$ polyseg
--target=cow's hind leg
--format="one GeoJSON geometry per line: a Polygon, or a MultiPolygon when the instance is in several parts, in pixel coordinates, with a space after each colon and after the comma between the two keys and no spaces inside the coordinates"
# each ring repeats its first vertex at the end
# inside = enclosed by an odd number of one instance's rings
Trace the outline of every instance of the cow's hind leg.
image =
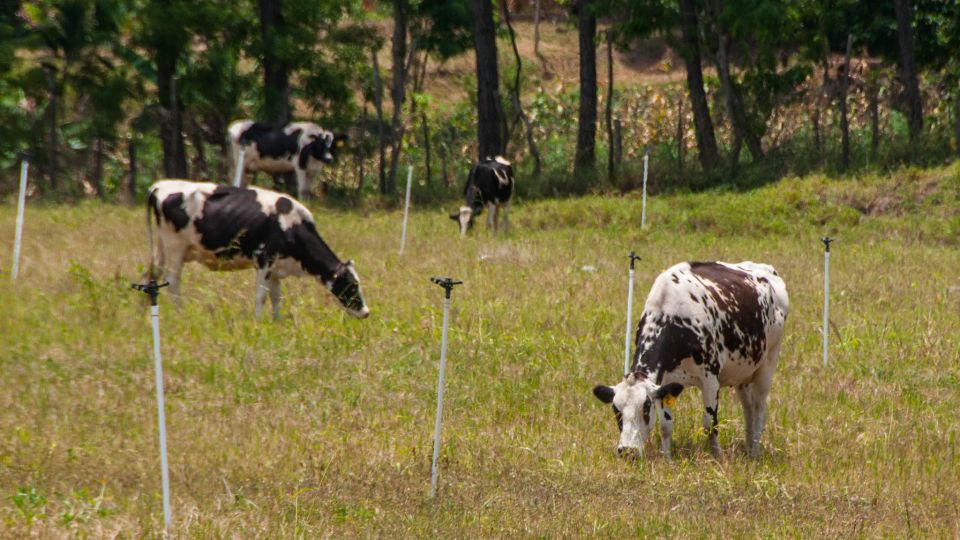
{"type": "Polygon", "coordinates": [[[719,392],[720,385],[716,375],[708,374],[706,380],[704,380],[702,388],[704,408],[703,423],[703,429],[708,434],[708,438],[712,454],[716,457],[720,457],[720,448],[718,440],[718,414],[719,392]]]}
{"type": "Polygon", "coordinates": [[[748,386],[752,409],[752,422],[748,425],[747,438],[747,446],[749,454],[753,457],[759,456],[760,450],[760,440],[765,427],[768,405],[767,400],[776,366],[776,359],[779,352],[779,344],[772,352],[767,355],[768,359],[757,372],[752,383],[748,386]]]}
{"type": "Polygon", "coordinates": [[[487,205],[488,216],[487,217],[487,228],[496,231],[496,205],[492,203],[487,205]]]}
{"type": "Polygon", "coordinates": [[[256,291],[255,316],[258,320],[262,314],[262,309],[270,289],[269,276],[269,268],[258,268],[256,276],[256,291]]]}
{"type": "Polygon", "coordinates": [[[280,318],[281,287],[279,278],[274,275],[269,278],[269,293],[273,310],[273,316],[275,320],[280,318]]]}
{"type": "Polygon", "coordinates": [[[745,447],[748,453],[753,454],[754,445],[759,437],[756,431],[756,410],[753,383],[741,385],[736,388],[737,394],[743,408],[745,432],[745,447]]]}

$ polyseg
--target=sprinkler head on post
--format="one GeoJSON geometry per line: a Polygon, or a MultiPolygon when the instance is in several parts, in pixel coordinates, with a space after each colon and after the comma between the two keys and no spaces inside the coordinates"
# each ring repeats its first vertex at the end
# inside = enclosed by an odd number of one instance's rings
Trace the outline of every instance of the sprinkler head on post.
{"type": "Polygon", "coordinates": [[[821,242],[825,245],[825,251],[828,252],[830,251],[830,243],[835,241],[837,239],[826,236],[821,238],[821,242]]]}
{"type": "Polygon", "coordinates": [[[143,292],[151,297],[151,305],[156,306],[160,288],[169,286],[169,282],[165,282],[159,285],[156,280],[151,279],[145,284],[139,284],[135,283],[131,284],[131,287],[136,290],[143,292]]]}
{"type": "Polygon", "coordinates": [[[638,255],[636,255],[634,251],[631,251],[628,255],[629,260],[630,258],[630,270],[634,270],[634,266],[636,261],[642,260],[642,258],[638,255]]]}
{"type": "Polygon", "coordinates": [[[451,293],[454,287],[463,283],[463,281],[457,280],[447,277],[431,277],[430,280],[434,283],[441,286],[445,289],[445,298],[451,298],[451,293]]]}

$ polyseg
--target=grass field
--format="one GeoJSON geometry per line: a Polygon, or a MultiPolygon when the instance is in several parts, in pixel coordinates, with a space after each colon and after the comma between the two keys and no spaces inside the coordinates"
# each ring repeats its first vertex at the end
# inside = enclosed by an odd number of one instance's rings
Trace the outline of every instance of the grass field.
{"type": "MultiPolygon", "coordinates": [[[[217,274],[189,265],[184,278],[185,305],[179,310],[161,299],[175,536],[204,538],[303,537],[581,537],[585,536],[762,537],[954,536],[960,525],[960,164],[946,168],[856,179],[795,178],[748,193],[680,194],[651,198],[648,229],[639,229],[640,197],[600,197],[515,204],[512,234],[496,238],[483,232],[461,242],[443,208],[415,208],[406,255],[398,256],[400,212],[313,206],[320,231],[341,257],[355,259],[373,315],[365,321],[349,319],[315,282],[286,279],[284,319],[253,321],[253,272],[217,274]],[[627,251],[639,250],[637,312],[655,275],[681,260],[754,260],[773,264],[786,281],[792,302],[760,460],[744,456],[741,412],[731,389],[723,391],[720,405],[722,458],[712,459],[699,432],[699,391],[684,392],[678,403],[673,462],[652,453],[636,463],[615,458],[615,419],[590,393],[595,383],[615,383],[622,366],[627,251]],[[464,279],[454,297],[439,496],[427,499],[443,292],[427,280],[440,273],[464,279]],[[832,365],[821,367],[822,246],[817,238],[826,233],[837,236],[832,259],[832,365]]],[[[0,276],[0,537],[158,537],[162,526],[149,315],[139,295],[129,289],[146,260],[143,208],[86,204],[29,207],[20,281],[0,276]]],[[[0,264],[8,271],[16,208],[9,203],[0,208],[0,264]]]]}

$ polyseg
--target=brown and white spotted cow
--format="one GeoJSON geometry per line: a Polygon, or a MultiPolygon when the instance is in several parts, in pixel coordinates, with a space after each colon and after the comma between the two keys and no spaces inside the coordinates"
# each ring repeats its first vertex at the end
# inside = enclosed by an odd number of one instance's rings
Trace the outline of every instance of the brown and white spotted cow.
{"type": "Polygon", "coordinates": [[[365,319],[370,313],[362,294],[358,277],[352,261],[341,261],[318,234],[313,217],[308,209],[290,197],[261,188],[244,188],[180,180],[161,180],[150,186],[147,210],[148,233],[152,245],[151,216],[158,226],[155,248],[151,246],[152,255],[151,274],[164,273],[174,296],[179,298],[181,273],[184,262],[198,261],[212,270],[236,270],[256,267],[256,314],[259,318],[268,292],[272,302],[274,317],[279,317],[280,280],[286,276],[307,274],[314,277],[335,296],[342,307],[352,316],[365,319]]]}
{"type": "Polygon", "coordinates": [[[671,406],[685,386],[695,386],[701,389],[704,409],[703,427],[709,434],[710,447],[714,455],[720,454],[717,432],[719,391],[721,387],[734,386],[744,410],[747,450],[756,457],[767,413],[767,399],[781,346],[788,309],[788,297],[784,282],[770,265],[752,263],[692,262],[676,264],[658,276],[648,296],[635,338],[636,348],[630,373],[616,386],[596,386],[593,391],[598,400],[612,405],[620,430],[618,454],[639,456],[652,430],[656,414],[660,422],[662,452],[669,457],[673,422],[671,406]]]}

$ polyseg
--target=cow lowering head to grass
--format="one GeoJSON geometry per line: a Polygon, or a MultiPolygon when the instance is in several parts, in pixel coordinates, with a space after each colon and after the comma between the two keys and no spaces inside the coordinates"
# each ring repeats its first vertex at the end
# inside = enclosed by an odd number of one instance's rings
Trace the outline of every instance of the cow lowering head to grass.
{"type": "Polygon", "coordinates": [[[153,244],[151,225],[154,220],[157,226],[156,244],[152,246],[151,276],[162,272],[170,284],[171,293],[179,299],[182,266],[184,262],[197,261],[214,270],[256,269],[256,314],[259,318],[268,293],[272,302],[274,317],[279,317],[280,280],[287,276],[308,274],[314,277],[335,296],[340,305],[352,316],[365,319],[370,313],[362,294],[358,277],[352,261],[341,261],[318,234],[313,217],[307,208],[289,196],[260,188],[243,188],[179,180],[161,180],[150,186],[147,210],[148,236],[153,244]]]}
{"type": "Polygon", "coordinates": [[[757,456],[767,411],[767,399],[781,346],[788,309],[788,297],[784,283],[770,265],[751,263],[692,262],[676,264],[658,276],[649,294],[636,333],[632,369],[617,386],[596,386],[593,392],[600,401],[612,405],[620,432],[617,450],[620,455],[640,456],[658,417],[660,424],[662,452],[669,457],[673,426],[672,405],[686,386],[696,386],[701,390],[704,410],[702,421],[714,456],[720,453],[717,435],[719,389],[726,386],[735,387],[744,411],[747,449],[751,456],[757,456]]]}
{"type": "Polygon", "coordinates": [[[471,169],[464,191],[465,204],[450,214],[450,218],[459,224],[461,237],[465,236],[467,231],[473,227],[475,217],[482,213],[484,206],[488,206],[488,227],[497,230],[499,211],[503,210],[504,231],[509,227],[508,214],[514,183],[514,175],[510,162],[499,156],[484,158],[471,169]]]}
{"type": "Polygon", "coordinates": [[[346,135],[336,135],[311,122],[296,122],[283,125],[277,125],[246,120],[232,122],[228,128],[228,139],[231,145],[230,182],[235,178],[236,168],[243,152],[243,173],[263,171],[272,174],[295,173],[297,182],[297,197],[303,200],[311,194],[311,180],[324,166],[332,163],[335,159],[337,150],[346,142],[346,135]]]}

